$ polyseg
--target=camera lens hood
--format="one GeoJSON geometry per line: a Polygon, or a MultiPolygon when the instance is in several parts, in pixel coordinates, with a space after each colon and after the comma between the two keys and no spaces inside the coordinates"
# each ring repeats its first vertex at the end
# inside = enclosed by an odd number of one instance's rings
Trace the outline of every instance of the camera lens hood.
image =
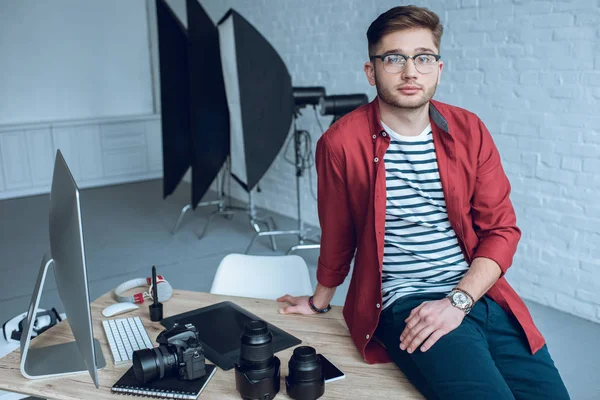
{"type": "Polygon", "coordinates": [[[280,390],[280,361],[278,357],[274,356],[272,366],[266,370],[261,371],[264,378],[257,380],[252,379],[251,374],[244,372],[241,368],[239,364],[235,364],[235,372],[236,388],[243,400],[272,400],[280,390]]]}
{"type": "Polygon", "coordinates": [[[289,374],[286,378],[286,390],[289,397],[296,400],[316,400],[324,394],[325,388],[325,380],[322,368],[321,361],[314,348],[307,346],[299,346],[294,351],[292,356],[289,361],[288,366],[289,374]]]}

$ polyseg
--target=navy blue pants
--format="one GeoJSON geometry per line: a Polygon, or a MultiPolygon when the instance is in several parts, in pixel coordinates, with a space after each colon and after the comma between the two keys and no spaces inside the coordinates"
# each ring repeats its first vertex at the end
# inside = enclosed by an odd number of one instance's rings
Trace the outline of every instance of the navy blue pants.
{"type": "Polygon", "coordinates": [[[428,294],[401,298],[382,312],[376,335],[385,346],[392,359],[421,393],[428,399],[443,400],[451,399],[464,400],[506,400],[510,399],[537,400],[569,399],[568,393],[545,345],[532,356],[524,333],[516,319],[504,311],[497,303],[487,296],[480,299],[458,328],[442,337],[427,351],[422,353],[418,346],[412,354],[399,348],[399,337],[405,326],[405,320],[413,309],[425,301],[443,298],[443,294],[428,294]]]}

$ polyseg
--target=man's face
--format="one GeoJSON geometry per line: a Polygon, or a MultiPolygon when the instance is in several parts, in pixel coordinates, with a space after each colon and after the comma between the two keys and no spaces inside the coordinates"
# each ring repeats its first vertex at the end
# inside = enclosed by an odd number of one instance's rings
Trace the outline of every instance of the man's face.
{"type": "MultiPolygon", "coordinates": [[[[415,109],[420,108],[427,104],[434,94],[437,86],[440,82],[441,72],[443,68],[443,64],[440,60],[437,67],[427,74],[423,74],[417,71],[413,60],[409,59],[401,72],[394,74],[389,73],[384,70],[383,63],[380,59],[375,59],[366,63],[364,69],[370,84],[376,86],[378,95],[383,102],[393,107],[405,109],[415,109]]],[[[395,32],[385,35],[380,41],[373,55],[381,55],[393,53],[398,53],[409,56],[426,53],[431,54],[438,54],[439,50],[435,45],[431,31],[425,28],[415,28],[395,32]]]]}

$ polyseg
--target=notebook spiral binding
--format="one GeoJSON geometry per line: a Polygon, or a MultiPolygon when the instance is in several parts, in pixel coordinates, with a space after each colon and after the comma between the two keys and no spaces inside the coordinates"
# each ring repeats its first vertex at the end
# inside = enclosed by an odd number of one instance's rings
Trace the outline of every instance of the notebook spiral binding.
{"type": "Polygon", "coordinates": [[[112,392],[120,394],[135,395],[145,397],[157,398],[166,399],[185,399],[194,400],[198,397],[196,393],[184,392],[168,390],[157,389],[151,390],[146,389],[142,389],[132,386],[113,386],[111,390],[112,392]]]}

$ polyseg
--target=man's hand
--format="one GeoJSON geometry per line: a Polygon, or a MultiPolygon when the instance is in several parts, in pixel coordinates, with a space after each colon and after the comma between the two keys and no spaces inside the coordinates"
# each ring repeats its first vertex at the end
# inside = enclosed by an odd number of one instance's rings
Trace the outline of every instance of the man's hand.
{"type": "Polygon", "coordinates": [[[451,305],[450,298],[445,298],[440,300],[424,302],[413,310],[405,321],[407,325],[400,336],[400,350],[407,350],[410,354],[425,341],[420,350],[424,352],[430,348],[444,335],[457,328],[461,323],[465,316],[465,312],[451,305]]]}
{"type": "Polygon", "coordinates": [[[310,307],[308,302],[309,296],[303,296],[295,297],[287,294],[277,299],[278,302],[285,302],[291,305],[285,306],[279,310],[279,314],[296,314],[311,315],[315,314],[310,307]]]}

